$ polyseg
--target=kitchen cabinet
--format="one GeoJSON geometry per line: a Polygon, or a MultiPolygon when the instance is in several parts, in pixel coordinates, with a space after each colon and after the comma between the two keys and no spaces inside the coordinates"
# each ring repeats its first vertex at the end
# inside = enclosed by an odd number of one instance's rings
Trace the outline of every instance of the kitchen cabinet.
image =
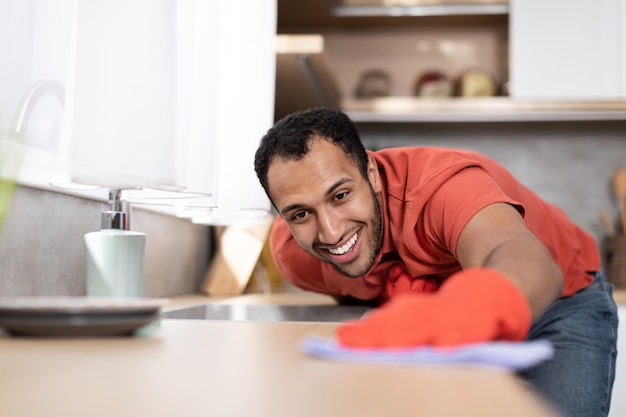
{"type": "MultiPolygon", "coordinates": [[[[279,0],[279,33],[316,33],[323,36],[325,44],[323,56],[339,90],[338,106],[357,122],[485,122],[599,120],[626,120],[624,55],[620,48],[626,41],[620,27],[626,16],[625,0],[610,0],[594,5],[591,0],[557,1],[549,6],[536,0],[513,0],[497,12],[462,15],[333,17],[320,5],[321,0],[304,0],[303,7],[308,15],[295,16],[293,9],[283,15],[281,26],[281,4],[279,0]],[[414,87],[419,75],[432,70],[443,72],[454,83],[465,70],[481,68],[494,76],[497,86],[497,95],[489,97],[415,97],[414,87]],[[359,78],[369,70],[383,70],[391,80],[388,94],[381,97],[357,97],[359,78]],[[543,74],[538,81],[534,79],[537,72],[543,74]],[[316,9],[306,10],[307,6],[319,5],[316,9]],[[563,30],[562,34],[548,36],[563,30]]],[[[281,95],[280,80],[277,80],[277,97],[281,95]]],[[[281,93],[294,95],[293,87],[281,93]]]]}
{"type": "Polygon", "coordinates": [[[554,0],[547,2],[539,0],[511,0],[510,23],[510,54],[511,96],[515,98],[582,100],[616,100],[626,98],[625,36],[624,32],[626,19],[626,0],[554,0]]]}

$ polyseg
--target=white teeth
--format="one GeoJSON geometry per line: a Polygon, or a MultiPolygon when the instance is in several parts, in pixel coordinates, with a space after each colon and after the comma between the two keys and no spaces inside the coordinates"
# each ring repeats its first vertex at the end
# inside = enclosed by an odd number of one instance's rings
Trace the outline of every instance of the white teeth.
{"type": "Polygon", "coordinates": [[[357,240],[358,236],[357,232],[346,244],[340,247],[335,249],[330,249],[329,247],[328,251],[332,254],[339,255],[341,255],[349,251],[353,246],[357,240]]]}

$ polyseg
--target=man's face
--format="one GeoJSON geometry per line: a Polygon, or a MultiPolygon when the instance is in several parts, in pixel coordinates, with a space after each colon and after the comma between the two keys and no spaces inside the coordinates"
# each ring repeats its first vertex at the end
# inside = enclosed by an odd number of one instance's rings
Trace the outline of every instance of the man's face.
{"type": "Polygon", "coordinates": [[[347,276],[355,278],[365,275],[371,268],[382,243],[383,225],[380,196],[380,180],[375,160],[371,156],[368,166],[368,179],[363,178],[353,161],[346,156],[340,147],[325,139],[314,139],[308,154],[303,159],[296,161],[283,161],[275,158],[271,163],[268,172],[268,183],[272,200],[287,223],[294,238],[305,251],[313,256],[331,264],[340,272],[347,276]]]}

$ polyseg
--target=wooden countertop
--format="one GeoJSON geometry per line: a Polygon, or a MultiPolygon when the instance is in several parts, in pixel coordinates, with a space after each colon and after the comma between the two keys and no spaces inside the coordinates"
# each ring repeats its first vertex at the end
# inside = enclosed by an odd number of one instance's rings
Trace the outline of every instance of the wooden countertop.
{"type": "Polygon", "coordinates": [[[82,417],[239,416],[243,417],[344,416],[488,416],[528,417],[554,416],[518,378],[508,372],[457,367],[410,367],[350,364],[327,361],[309,357],[299,352],[298,345],[308,333],[331,336],[337,324],[294,322],[238,322],[191,320],[162,320],[160,328],[148,336],[129,338],[20,338],[0,337],[0,414],[4,417],[82,417]]]}

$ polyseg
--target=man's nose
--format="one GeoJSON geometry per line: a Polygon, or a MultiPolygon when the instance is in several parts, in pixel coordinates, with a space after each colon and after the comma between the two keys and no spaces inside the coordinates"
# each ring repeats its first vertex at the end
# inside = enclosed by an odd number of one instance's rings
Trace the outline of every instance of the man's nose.
{"type": "Polygon", "coordinates": [[[318,240],[322,243],[332,245],[339,242],[343,235],[343,230],[341,226],[341,219],[332,213],[327,211],[317,212],[318,226],[318,240]]]}

